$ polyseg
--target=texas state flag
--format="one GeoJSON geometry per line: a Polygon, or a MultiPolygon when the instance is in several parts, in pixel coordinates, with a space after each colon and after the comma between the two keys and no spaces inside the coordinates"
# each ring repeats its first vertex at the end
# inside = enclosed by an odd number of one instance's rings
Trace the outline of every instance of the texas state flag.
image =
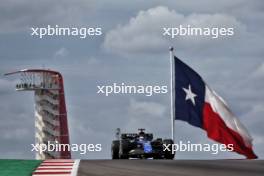
{"type": "Polygon", "coordinates": [[[244,155],[249,159],[253,159],[257,158],[252,149],[252,139],[250,135],[246,129],[243,125],[231,111],[224,100],[211,89],[195,71],[176,57],[174,57],[175,65],[175,86],[176,90],[175,95],[175,116],[176,120],[182,120],[187,122],[192,125],[203,129],[207,132],[207,136],[217,142],[222,143],[226,145],[233,143],[234,151],[240,154],[244,155]]]}

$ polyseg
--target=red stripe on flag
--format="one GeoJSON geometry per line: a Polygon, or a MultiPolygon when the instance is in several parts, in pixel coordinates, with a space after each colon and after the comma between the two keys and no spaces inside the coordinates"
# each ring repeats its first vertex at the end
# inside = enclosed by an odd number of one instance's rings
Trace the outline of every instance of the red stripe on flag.
{"type": "Polygon", "coordinates": [[[203,110],[203,127],[207,132],[207,136],[212,139],[220,143],[222,143],[226,145],[231,144],[233,144],[234,151],[240,154],[244,155],[249,159],[256,159],[257,157],[254,153],[252,149],[252,147],[247,147],[244,142],[242,137],[236,132],[228,127],[227,126],[220,116],[212,110],[212,108],[209,103],[205,102],[203,110]]]}

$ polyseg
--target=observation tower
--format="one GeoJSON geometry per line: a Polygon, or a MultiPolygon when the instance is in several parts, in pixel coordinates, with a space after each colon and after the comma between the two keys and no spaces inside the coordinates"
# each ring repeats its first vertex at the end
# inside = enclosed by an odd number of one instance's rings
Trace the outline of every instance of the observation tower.
{"type": "Polygon", "coordinates": [[[20,76],[20,82],[16,84],[16,91],[33,91],[35,98],[35,144],[44,144],[48,145],[48,143],[53,144],[64,144],[66,150],[60,151],[55,150],[51,151],[37,152],[36,155],[36,159],[71,159],[71,153],[68,148],[69,144],[69,135],[67,119],[67,115],[65,99],[63,81],[63,77],[59,72],[50,70],[42,69],[26,69],[22,70],[5,74],[6,75],[11,75],[15,74],[20,76]]]}

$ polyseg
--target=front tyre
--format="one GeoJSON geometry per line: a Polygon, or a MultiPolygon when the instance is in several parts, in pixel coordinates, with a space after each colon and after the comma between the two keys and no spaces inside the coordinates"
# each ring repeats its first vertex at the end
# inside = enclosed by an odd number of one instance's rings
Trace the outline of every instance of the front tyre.
{"type": "Polygon", "coordinates": [[[119,148],[120,142],[117,140],[116,140],[112,142],[111,151],[112,159],[119,159],[119,148]]]}
{"type": "Polygon", "coordinates": [[[120,141],[119,154],[119,159],[128,159],[129,158],[128,154],[129,150],[129,144],[130,144],[128,140],[122,140],[120,141]]]}
{"type": "Polygon", "coordinates": [[[166,150],[164,152],[164,159],[172,159],[170,160],[174,159],[175,155],[175,153],[176,152],[172,153],[173,145],[174,143],[172,139],[164,139],[163,142],[164,145],[168,146],[169,144],[170,148],[169,146],[170,151],[166,150]]]}

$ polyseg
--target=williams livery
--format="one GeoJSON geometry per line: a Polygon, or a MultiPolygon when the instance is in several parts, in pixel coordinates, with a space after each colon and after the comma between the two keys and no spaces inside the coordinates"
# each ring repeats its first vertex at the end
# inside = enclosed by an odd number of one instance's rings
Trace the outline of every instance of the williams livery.
{"type": "Polygon", "coordinates": [[[119,129],[117,129],[116,137],[117,139],[112,142],[112,146],[111,151],[112,155],[112,159],[121,159],[138,158],[145,159],[143,158],[164,159],[172,159],[174,158],[174,154],[172,154],[170,150],[165,150],[165,146],[172,146],[173,142],[173,140],[169,139],[165,139],[163,140],[159,138],[153,140],[153,134],[151,133],[145,133],[145,129],[139,129],[139,133],[125,133],[121,134],[119,129]]]}

